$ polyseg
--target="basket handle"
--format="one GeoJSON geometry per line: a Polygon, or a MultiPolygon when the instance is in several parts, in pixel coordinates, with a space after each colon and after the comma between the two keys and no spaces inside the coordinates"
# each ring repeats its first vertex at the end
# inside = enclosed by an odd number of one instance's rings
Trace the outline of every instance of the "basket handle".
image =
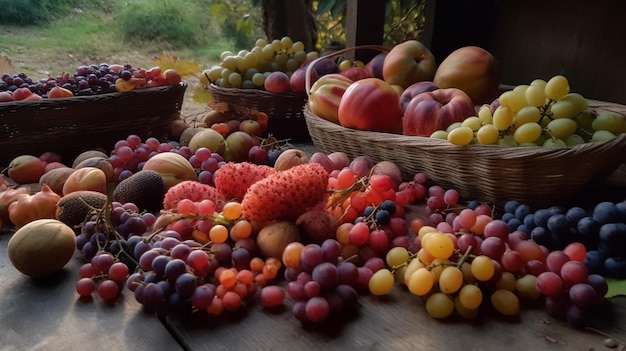
{"type": "Polygon", "coordinates": [[[392,49],[379,45],[362,45],[358,46],[347,48],[342,49],[319,57],[310,62],[306,69],[305,78],[305,89],[307,96],[310,95],[311,82],[310,75],[313,68],[318,62],[322,60],[327,58],[331,58],[340,56],[345,53],[350,51],[362,49],[369,50],[377,50],[383,52],[388,52],[392,49]]]}

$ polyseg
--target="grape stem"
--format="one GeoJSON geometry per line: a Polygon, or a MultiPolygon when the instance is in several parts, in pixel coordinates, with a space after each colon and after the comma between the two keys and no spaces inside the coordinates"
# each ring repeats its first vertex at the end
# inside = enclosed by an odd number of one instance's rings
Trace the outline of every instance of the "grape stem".
{"type": "Polygon", "coordinates": [[[462,257],[461,257],[457,263],[457,268],[460,269],[465,261],[468,259],[473,249],[473,246],[470,245],[466,250],[466,251],[462,257]]]}

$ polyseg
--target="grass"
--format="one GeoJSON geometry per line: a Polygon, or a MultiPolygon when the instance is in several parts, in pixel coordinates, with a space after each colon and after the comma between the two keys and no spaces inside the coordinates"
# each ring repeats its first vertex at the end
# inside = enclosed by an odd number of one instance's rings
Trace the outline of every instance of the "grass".
{"type": "Polygon", "coordinates": [[[124,38],[111,15],[95,10],[87,9],[83,12],[75,12],[66,18],[59,19],[47,25],[29,26],[14,26],[0,25],[0,52],[8,56],[16,73],[23,72],[34,78],[43,78],[49,75],[57,75],[63,72],[73,72],[80,65],[105,62],[110,63],[129,63],[136,67],[149,67],[154,66],[153,58],[165,51],[181,59],[193,61],[205,68],[219,62],[219,53],[232,48],[226,40],[214,37],[209,46],[171,50],[166,43],[143,41],[139,43],[130,42],[124,38]]]}

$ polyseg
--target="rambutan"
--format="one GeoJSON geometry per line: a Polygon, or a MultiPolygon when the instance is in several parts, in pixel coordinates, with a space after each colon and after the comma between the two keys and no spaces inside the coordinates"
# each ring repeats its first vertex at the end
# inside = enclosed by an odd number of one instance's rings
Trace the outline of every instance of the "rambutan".
{"type": "Polygon", "coordinates": [[[215,205],[216,211],[221,212],[226,201],[222,195],[215,187],[192,180],[186,180],[171,187],[166,193],[163,202],[163,209],[168,210],[175,209],[179,201],[183,199],[188,199],[194,202],[199,202],[205,199],[213,201],[215,205]]]}
{"type": "Polygon", "coordinates": [[[229,201],[241,201],[250,186],[260,180],[265,178],[270,175],[277,172],[274,168],[264,165],[257,165],[250,162],[229,162],[218,169],[214,176],[214,180],[215,186],[225,199],[229,201]]]}
{"type": "Polygon", "coordinates": [[[328,195],[327,188],[329,175],[322,165],[317,163],[305,163],[270,175],[252,184],[243,197],[242,206],[243,216],[247,219],[253,221],[282,220],[295,220],[310,208],[317,206],[326,201],[328,195]]]}

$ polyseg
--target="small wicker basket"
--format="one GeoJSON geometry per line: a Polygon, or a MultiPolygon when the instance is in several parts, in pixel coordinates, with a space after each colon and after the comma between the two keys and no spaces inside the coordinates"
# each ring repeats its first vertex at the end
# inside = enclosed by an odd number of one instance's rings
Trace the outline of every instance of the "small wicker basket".
{"type": "Polygon", "coordinates": [[[235,109],[254,109],[266,113],[269,119],[268,127],[270,134],[279,139],[291,139],[295,141],[303,141],[310,140],[302,112],[304,104],[307,102],[307,95],[294,93],[274,93],[263,90],[251,89],[227,88],[223,88],[213,84],[209,84],[208,89],[212,96],[214,102],[225,102],[235,109]]]}
{"type": "Polygon", "coordinates": [[[50,151],[60,154],[64,161],[70,161],[81,152],[88,149],[99,148],[110,151],[116,142],[132,134],[136,134],[143,138],[154,136],[162,140],[167,136],[169,123],[180,117],[183,99],[188,84],[182,83],[177,86],[139,89],[122,93],[111,93],[88,96],[8,103],[0,103],[0,165],[6,165],[16,156],[27,154],[38,156],[44,152],[50,151]]]}
{"type": "MultiPolygon", "coordinates": [[[[576,197],[581,190],[594,181],[608,178],[626,159],[626,133],[609,141],[597,143],[587,143],[571,147],[548,148],[544,147],[509,147],[493,145],[479,145],[455,146],[444,140],[395,134],[361,131],[346,128],[318,117],[305,106],[304,113],[309,132],[316,148],[326,153],[341,151],[352,157],[366,155],[376,162],[387,160],[395,162],[403,172],[406,179],[421,171],[436,183],[447,188],[457,189],[463,198],[470,200],[481,200],[501,206],[507,201],[514,199],[532,206],[547,206],[570,200],[576,197]]],[[[590,101],[590,107],[596,109],[604,108],[625,113],[626,106],[590,101]]]]}

